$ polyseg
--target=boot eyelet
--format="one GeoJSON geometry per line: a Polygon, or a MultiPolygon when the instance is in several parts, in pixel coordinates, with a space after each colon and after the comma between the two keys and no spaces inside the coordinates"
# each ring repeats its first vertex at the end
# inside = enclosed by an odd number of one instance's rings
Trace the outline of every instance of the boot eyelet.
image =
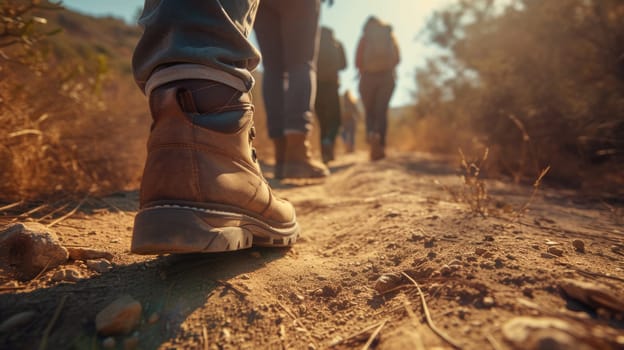
{"type": "Polygon", "coordinates": [[[255,162],[257,162],[258,156],[257,158],[257,153],[255,148],[252,148],[251,151],[252,156],[252,160],[255,162]]]}

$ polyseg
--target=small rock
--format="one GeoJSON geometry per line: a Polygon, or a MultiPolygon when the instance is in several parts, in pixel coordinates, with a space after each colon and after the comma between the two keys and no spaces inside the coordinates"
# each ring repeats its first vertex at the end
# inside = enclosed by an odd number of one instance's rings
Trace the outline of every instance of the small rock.
{"type": "Polygon", "coordinates": [[[533,317],[522,316],[514,318],[504,324],[502,328],[502,332],[505,340],[513,345],[515,349],[537,350],[542,349],[572,349],[587,350],[595,348],[576,336],[586,333],[584,329],[575,324],[571,324],[564,320],[550,317],[533,318],[533,317]]]}
{"type": "Polygon", "coordinates": [[[221,338],[223,342],[228,343],[230,342],[231,338],[231,331],[227,328],[223,328],[221,331],[221,338]]]}
{"type": "Polygon", "coordinates": [[[451,266],[444,264],[440,269],[440,273],[442,276],[446,276],[450,275],[452,271],[450,267],[451,266]]]}
{"type": "Polygon", "coordinates": [[[140,320],[142,308],[141,304],[128,295],[126,295],[119,298],[110,304],[97,314],[95,322],[97,332],[102,335],[109,335],[128,334],[137,326],[140,320]]]}
{"type": "Polygon", "coordinates": [[[84,277],[81,272],[76,269],[72,267],[65,267],[55,272],[52,277],[52,281],[57,282],[76,282],[80,280],[84,277]]]}
{"type": "Polygon", "coordinates": [[[88,260],[86,264],[88,268],[96,272],[100,273],[104,273],[110,271],[113,267],[111,263],[108,260],[104,259],[99,259],[95,260],[88,260]]]}
{"type": "Polygon", "coordinates": [[[552,246],[547,249],[548,253],[555,255],[559,257],[563,256],[563,250],[554,246],[552,246]]]}
{"type": "Polygon", "coordinates": [[[415,242],[419,241],[425,238],[424,235],[420,234],[413,233],[409,239],[410,241],[415,242]]]}
{"type": "Polygon", "coordinates": [[[391,209],[389,209],[384,217],[389,218],[397,217],[401,215],[398,211],[391,209]]]}
{"type": "Polygon", "coordinates": [[[573,240],[572,244],[576,251],[580,253],[584,253],[585,251],[585,245],[583,241],[579,239],[574,239],[576,240],[573,240]]]}
{"type": "Polygon", "coordinates": [[[587,305],[596,309],[607,309],[617,313],[624,313],[624,297],[621,292],[619,292],[605,285],[593,282],[587,282],[569,279],[565,279],[560,283],[560,287],[568,297],[579,301],[587,305]]]}
{"type": "Polygon", "coordinates": [[[489,308],[490,307],[494,306],[495,302],[493,298],[491,296],[487,296],[483,298],[483,302],[482,300],[484,306],[489,308]]]}
{"type": "Polygon", "coordinates": [[[487,250],[483,248],[478,247],[476,248],[475,249],[475,254],[480,256],[484,255],[487,251],[487,250]]]}
{"type": "Polygon", "coordinates": [[[424,247],[426,248],[430,248],[434,247],[436,239],[432,237],[432,238],[425,239],[424,243],[424,247]]]}
{"type": "Polygon", "coordinates": [[[66,248],[62,246],[56,234],[45,226],[37,223],[16,223],[0,231],[0,256],[7,257],[10,265],[16,266],[18,278],[24,280],[29,280],[35,277],[44,269],[52,269],[66,262],[68,258],[68,252],[66,248]]]}
{"type": "Polygon", "coordinates": [[[314,343],[309,343],[308,346],[308,350],[316,350],[317,348],[314,343]]]}
{"type": "Polygon", "coordinates": [[[491,235],[486,235],[483,240],[488,242],[492,242],[494,241],[494,237],[491,235]]]}
{"type": "Polygon", "coordinates": [[[111,349],[116,347],[116,342],[114,338],[112,337],[108,337],[103,340],[102,345],[105,348],[111,349]]]}
{"type": "Polygon", "coordinates": [[[560,245],[560,243],[558,242],[548,240],[544,243],[549,246],[553,246],[560,245]]]}
{"type": "Polygon", "coordinates": [[[105,259],[109,260],[109,261],[113,259],[113,254],[109,252],[105,251],[98,250],[86,248],[76,247],[71,247],[67,249],[69,253],[69,258],[73,260],[86,260],[105,259]]]}
{"type": "Polygon", "coordinates": [[[261,253],[256,251],[252,251],[254,252],[250,252],[250,256],[257,259],[262,258],[261,253]]]}
{"type": "Polygon", "coordinates": [[[437,253],[436,253],[432,251],[427,254],[428,259],[432,260],[436,258],[437,257],[437,253]]]}
{"type": "Polygon", "coordinates": [[[379,294],[383,294],[397,287],[402,284],[403,280],[403,276],[398,273],[387,273],[382,275],[377,279],[375,283],[374,288],[379,294]]]}
{"type": "Polygon", "coordinates": [[[557,256],[553,254],[543,252],[542,254],[541,252],[541,256],[542,258],[551,259],[557,258],[557,256]]]}
{"type": "Polygon", "coordinates": [[[29,323],[37,314],[36,312],[32,311],[24,311],[26,312],[21,312],[14,315],[10,317],[4,321],[0,324],[0,333],[7,333],[17,328],[25,325],[29,323]]]}
{"type": "Polygon", "coordinates": [[[155,324],[160,318],[160,316],[156,311],[149,316],[147,321],[148,321],[149,324],[155,324]]]}

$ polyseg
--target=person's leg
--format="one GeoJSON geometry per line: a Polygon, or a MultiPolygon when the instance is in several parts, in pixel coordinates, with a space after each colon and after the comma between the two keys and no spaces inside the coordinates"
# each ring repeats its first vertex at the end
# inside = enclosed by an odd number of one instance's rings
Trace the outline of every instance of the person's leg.
{"type": "Polygon", "coordinates": [[[378,83],[379,89],[375,101],[375,129],[380,133],[380,142],[382,147],[385,147],[386,143],[386,138],[388,118],[389,103],[393,94],[395,87],[394,74],[391,72],[381,74],[378,78],[379,79],[378,83]]]}
{"type": "Polygon", "coordinates": [[[280,15],[275,8],[271,7],[269,2],[262,1],[260,5],[256,19],[255,28],[258,43],[262,53],[264,71],[262,79],[263,83],[262,90],[267,116],[267,125],[270,138],[274,139],[284,137],[284,102],[285,67],[283,59],[283,47],[281,37],[281,30],[280,15]]]}
{"type": "Polygon", "coordinates": [[[284,160],[284,177],[291,178],[319,178],[329,175],[329,171],[325,165],[312,159],[311,148],[308,138],[312,126],[314,98],[316,94],[316,75],[315,71],[318,42],[318,23],[320,11],[320,0],[263,0],[267,5],[279,9],[280,13],[281,33],[280,37],[283,45],[283,56],[287,77],[287,89],[285,95],[284,105],[286,149],[284,160]]]}
{"type": "Polygon", "coordinates": [[[331,141],[330,137],[331,129],[331,110],[330,106],[331,100],[331,89],[333,84],[320,81],[318,83],[318,89],[316,97],[315,108],[320,130],[320,139],[322,159],[324,163],[328,163],[331,159],[330,145],[331,141]]]}
{"type": "Polygon", "coordinates": [[[283,47],[281,37],[281,30],[280,15],[270,2],[261,1],[255,24],[256,35],[263,57],[263,65],[264,69],[262,81],[262,90],[267,117],[267,127],[269,136],[272,140],[274,145],[275,164],[274,169],[274,177],[278,179],[283,178],[283,165],[286,146],[286,142],[284,136],[284,123],[285,117],[284,113],[285,75],[285,67],[283,59],[283,47]]]}
{"type": "Polygon", "coordinates": [[[260,54],[247,39],[251,31],[257,7],[257,0],[235,0],[227,1],[207,0],[188,0],[182,1],[160,0],[146,0],[139,24],[145,29],[135,49],[132,63],[136,82],[147,95],[155,88],[171,81],[187,79],[207,79],[221,82],[242,91],[249,91],[253,85],[253,79],[250,72],[260,63],[260,54]]]}
{"type": "Polygon", "coordinates": [[[375,82],[370,73],[364,73],[361,75],[359,87],[360,95],[364,107],[365,117],[366,134],[366,139],[369,140],[371,134],[376,131],[374,127],[375,125],[374,121],[375,115],[375,105],[376,87],[375,82]]]}
{"type": "Polygon", "coordinates": [[[253,81],[249,72],[257,63],[259,55],[247,40],[257,4],[256,0],[236,0],[225,2],[214,0],[178,1],[147,1],[141,23],[145,24],[145,33],[134,52],[134,65],[137,82],[147,94],[153,121],[148,142],[148,153],[141,184],[140,209],[135,218],[131,251],[140,254],[216,252],[247,248],[252,245],[287,246],[294,243],[299,233],[293,206],[288,202],[275,197],[262,174],[252,144],[255,133],[250,91],[253,81]],[[189,71],[200,78],[189,80],[189,71]]]}

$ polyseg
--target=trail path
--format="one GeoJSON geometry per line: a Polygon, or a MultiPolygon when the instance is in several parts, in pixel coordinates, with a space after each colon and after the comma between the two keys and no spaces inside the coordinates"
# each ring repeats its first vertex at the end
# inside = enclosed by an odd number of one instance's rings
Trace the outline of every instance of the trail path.
{"type": "Polygon", "coordinates": [[[142,323],[134,334],[115,337],[118,348],[134,346],[127,339],[138,339],[138,348],[191,349],[340,349],[364,347],[374,331],[379,331],[369,348],[384,349],[449,349],[453,347],[428,327],[420,295],[408,276],[421,287],[432,322],[453,342],[466,349],[514,349],[503,330],[508,321],[518,316],[553,317],[583,327],[582,341],[599,346],[624,347],[622,313],[610,313],[578,303],[561,293],[561,284],[570,279],[608,286],[610,291],[624,291],[624,228],[616,210],[600,203],[577,198],[576,194],[546,189],[538,193],[527,214],[517,218],[505,208],[517,208],[527,201],[532,188],[488,181],[487,189],[501,209],[487,219],[470,211],[467,205],[454,199],[450,191],[461,190],[462,183],[453,169],[431,157],[413,154],[392,154],[389,159],[369,164],[363,153],[342,157],[333,167],[334,173],[326,182],[302,186],[274,183],[279,194],[294,202],[303,231],[302,239],[291,249],[254,249],[225,254],[153,257],[134,256],[128,253],[133,216],[137,208],[137,193],[125,193],[90,202],[78,213],[55,227],[65,246],[86,246],[114,253],[112,270],[98,275],[80,261],[67,263],[80,271],[85,277],[74,283],[52,282],[53,270],[28,283],[4,280],[0,290],[0,321],[18,312],[33,310],[38,314],[30,323],[0,335],[0,348],[38,348],[57,308],[60,317],[52,324],[47,342],[49,349],[76,348],[101,348],[103,339],[95,334],[94,316],[119,296],[127,293],[143,304],[142,323]],[[399,288],[381,295],[374,289],[383,274],[399,288]],[[573,240],[583,241],[585,253],[578,252],[573,246],[573,240]]]}

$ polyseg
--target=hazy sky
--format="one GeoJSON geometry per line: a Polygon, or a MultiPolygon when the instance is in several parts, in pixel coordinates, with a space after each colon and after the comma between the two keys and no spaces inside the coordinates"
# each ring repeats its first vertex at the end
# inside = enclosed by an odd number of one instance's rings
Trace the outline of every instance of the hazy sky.
{"type": "MultiPolygon", "coordinates": [[[[321,16],[321,23],[334,29],[335,35],[344,45],[349,65],[348,69],[341,73],[342,89],[348,88],[357,91],[356,71],[353,66],[353,62],[357,42],[361,33],[362,25],[368,16],[375,15],[393,25],[401,50],[402,61],[397,71],[398,79],[398,86],[391,102],[392,107],[412,103],[412,93],[416,88],[414,81],[414,75],[415,67],[424,65],[424,57],[436,53],[435,48],[426,45],[425,38],[415,38],[426,23],[427,18],[437,9],[449,4],[454,0],[335,0],[333,6],[323,5],[321,16]]],[[[64,0],[63,4],[69,8],[93,15],[112,15],[125,18],[128,22],[133,21],[138,8],[143,5],[143,0],[64,0]]]]}

